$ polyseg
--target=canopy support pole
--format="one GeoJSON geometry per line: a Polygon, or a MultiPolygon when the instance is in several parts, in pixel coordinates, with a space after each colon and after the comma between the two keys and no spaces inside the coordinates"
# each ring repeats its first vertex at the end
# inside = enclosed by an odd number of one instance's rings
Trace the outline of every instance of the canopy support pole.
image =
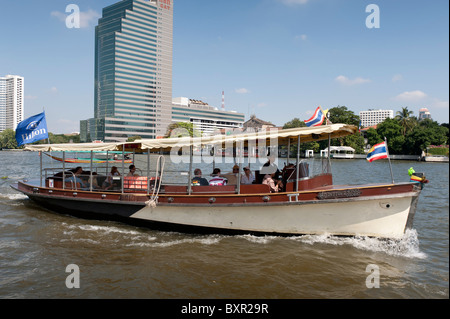
{"type": "Polygon", "coordinates": [[[65,188],[65,151],[63,151],[63,163],[62,161],[63,165],[63,191],[65,188]]]}
{"type": "Polygon", "coordinates": [[[93,152],[91,149],[90,156],[91,154],[90,159],[90,179],[89,177],[90,184],[89,182],[90,186],[90,192],[94,191],[93,190],[93,171],[92,173],[93,167],[93,152]]]}
{"type": "Polygon", "coordinates": [[[124,194],[124,190],[125,170],[125,162],[124,164],[125,158],[125,148],[123,145],[122,150],[122,168],[121,189],[121,193],[124,194]]]}
{"type": "Polygon", "coordinates": [[[190,159],[189,164],[188,181],[188,194],[191,195],[192,191],[192,176],[193,158],[193,147],[191,144],[189,151],[189,155],[190,159]]]}
{"type": "Polygon", "coordinates": [[[43,185],[42,181],[43,175],[43,152],[39,152],[40,158],[40,187],[44,186],[43,185]]]}
{"type": "Polygon", "coordinates": [[[236,173],[237,183],[237,194],[240,194],[241,179],[240,176],[241,176],[242,164],[244,160],[243,154],[244,148],[242,140],[239,145],[239,155],[238,159],[239,163],[239,170],[237,174],[236,173]]]}
{"type": "MultiPolygon", "coordinates": [[[[150,149],[148,149],[147,154],[147,195],[150,195],[150,180],[151,182],[150,173],[150,149]]],[[[156,186],[156,182],[157,180],[155,178],[155,188],[156,186]]],[[[154,177],[157,178],[157,177],[158,176],[154,177]]]]}
{"type": "Polygon", "coordinates": [[[295,191],[298,192],[299,190],[298,184],[299,182],[299,174],[300,156],[300,149],[301,141],[300,136],[299,134],[297,141],[297,151],[296,168],[296,176],[295,191]]]}

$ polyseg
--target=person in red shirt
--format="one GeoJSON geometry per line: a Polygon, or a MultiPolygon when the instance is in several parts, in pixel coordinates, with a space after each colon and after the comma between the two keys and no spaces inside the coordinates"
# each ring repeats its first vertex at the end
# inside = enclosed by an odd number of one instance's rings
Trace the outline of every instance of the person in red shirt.
{"type": "Polygon", "coordinates": [[[220,176],[221,171],[220,170],[219,168],[215,168],[212,174],[213,178],[209,181],[209,185],[212,186],[222,186],[227,185],[227,179],[220,176]]]}

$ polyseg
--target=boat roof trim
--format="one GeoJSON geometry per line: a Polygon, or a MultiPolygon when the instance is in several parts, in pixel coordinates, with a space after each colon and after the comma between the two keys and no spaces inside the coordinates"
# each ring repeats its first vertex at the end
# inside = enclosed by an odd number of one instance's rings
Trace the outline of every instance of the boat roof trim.
{"type": "Polygon", "coordinates": [[[328,135],[333,139],[355,134],[358,130],[356,126],[344,124],[332,124],[315,127],[309,127],[286,129],[283,130],[273,129],[257,132],[244,132],[232,135],[218,135],[202,137],[187,137],[159,139],[144,139],[126,143],[95,143],[73,144],[26,145],[25,150],[34,151],[44,151],[42,152],[56,151],[121,151],[124,146],[139,144],[142,150],[169,149],[176,147],[182,147],[232,143],[255,141],[263,139],[269,140],[272,139],[278,139],[278,145],[286,144],[288,139],[296,138],[300,136],[302,142],[318,141],[328,139],[328,135]]]}
{"type": "Polygon", "coordinates": [[[333,124],[316,127],[309,127],[286,129],[282,130],[274,129],[258,132],[243,132],[239,134],[231,135],[218,135],[194,138],[188,137],[164,139],[150,140],[136,140],[135,143],[140,143],[142,149],[165,149],[175,147],[195,146],[217,144],[236,143],[240,142],[255,141],[262,139],[270,140],[271,139],[278,139],[278,144],[286,144],[288,139],[296,138],[300,136],[302,142],[307,142],[325,140],[330,135],[332,139],[354,134],[359,130],[356,126],[344,124],[333,124]]]}

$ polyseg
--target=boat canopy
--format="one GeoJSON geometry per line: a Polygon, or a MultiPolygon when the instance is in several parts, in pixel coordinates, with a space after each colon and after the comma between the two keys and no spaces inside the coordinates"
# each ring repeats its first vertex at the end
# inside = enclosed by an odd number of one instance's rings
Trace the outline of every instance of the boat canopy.
{"type": "Polygon", "coordinates": [[[230,144],[237,144],[243,142],[244,146],[248,141],[252,141],[277,139],[279,145],[287,144],[288,140],[296,141],[299,136],[302,143],[307,142],[325,140],[329,138],[333,139],[355,134],[358,129],[356,126],[344,124],[333,124],[316,127],[311,127],[295,128],[282,130],[274,129],[257,132],[235,131],[230,135],[219,135],[199,137],[188,137],[157,139],[147,139],[137,140],[131,143],[95,143],[73,144],[26,145],[25,150],[46,152],[53,151],[66,151],[70,152],[85,151],[92,151],[96,152],[103,151],[121,151],[124,147],[126,149],[136,145],[142,150],[155,150],[187,147],[192,146],[230,144]]]}
{"type": "Polygon", "coordinates": [[[26,145],[25,150],[31,151],[48,152],[54,151],[55,152],[65,151],[66,152],[85,152],[92,151],[97,152],[116,151],[120,151],[119,143],[78,143],[80,144],[72,143],[67,144],[46,144],[30,145],[26,145]]]}
{"type": "Polygon", "coordinates": [[[193,138],[189,137],[149,140],[137,140],[133,143],[140,143],[143,150],[164,149],[169,149],[175,147],[199,146],[203,145],[222,144],[235,144],[243,142],[245,145],[248,141],[252,141],[277,139],[279,145],[287,144],[288,139],[295,140],[300,136],[301,142],[307,142],[325,140],[330,136],[333,139],[355,134],[358,129],[356,126],[343,124],[333,124],[324,126],[308,128],[309,127],[288,129],[282,130],[274,129],[257,132],[237,132],[232,135],[218,135],[193,138]]]}

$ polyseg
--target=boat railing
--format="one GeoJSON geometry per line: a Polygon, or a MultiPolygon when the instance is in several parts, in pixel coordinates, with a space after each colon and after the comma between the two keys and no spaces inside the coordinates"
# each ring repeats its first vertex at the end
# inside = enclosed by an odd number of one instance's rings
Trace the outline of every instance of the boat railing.
{"type": "Polygon", "coordinates": [[[72,171],[68,170],[61,172],[61,168],[43,168],[44,174],[44,180],[46,187],[53,188],[58,188],[67,189],[67,183],[70,183],[70,189],[77,190],[78,186],[76,182],[76,176],[72,171]]]}

